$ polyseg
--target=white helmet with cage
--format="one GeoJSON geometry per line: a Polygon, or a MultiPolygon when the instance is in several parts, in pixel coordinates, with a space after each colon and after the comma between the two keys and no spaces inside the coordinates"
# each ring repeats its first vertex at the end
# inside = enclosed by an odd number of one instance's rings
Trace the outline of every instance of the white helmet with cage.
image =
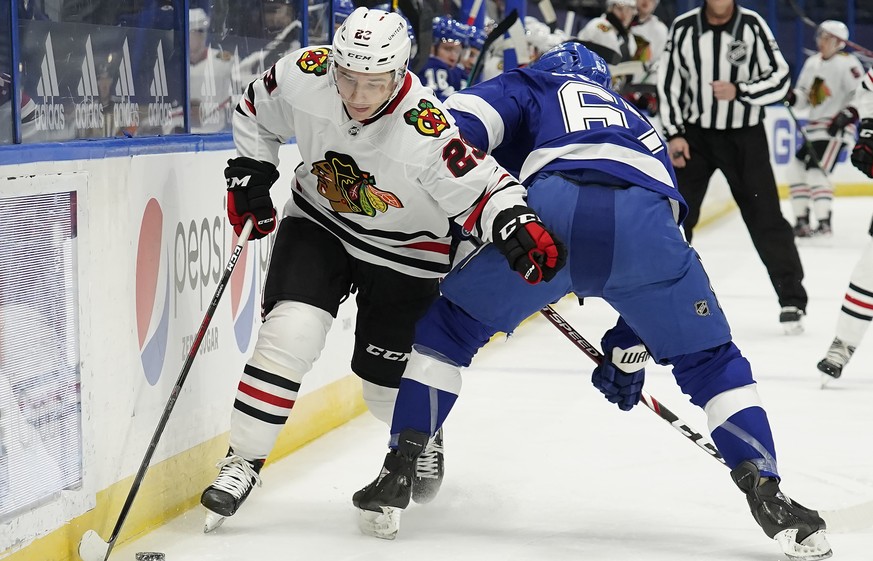
{"type": "Polygon", "coordinates": [[[838,39],[842,42],[845,42],[849,37],[849,31],[847,25],[841,22],[834,20],[825,20],[817,27],[817,36],[824,32],[838,39]]]}
{"type": "Polygon", "coordinates": [[[407,33],[407,21],[399,14],[361,7],[353,12],[335,33],[332,46],[332,62],[338,67],[362,73],[371,73],[396,72],[395,78],[401,82],[406,70],[412,44],[407,33]]]}

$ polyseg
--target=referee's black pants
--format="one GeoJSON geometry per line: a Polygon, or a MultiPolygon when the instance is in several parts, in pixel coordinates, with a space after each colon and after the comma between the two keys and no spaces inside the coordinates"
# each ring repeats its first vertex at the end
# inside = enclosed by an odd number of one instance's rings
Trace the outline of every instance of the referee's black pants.
{"type": "Polygon", "coordinates": [[[724,174],[758,254],[766,268],[781,306],[796,306],[804,311],[807,303],[807,294],[802,284],[803,270],[790,224],[786,221],[781,212],[776,183],[769,157],[770,150],[763,123],[752,127],[730,130],[703,129],[696,126],[686,126],[684,137],[690,146],[690,157],[685,167],[675,169],[679,189],[689,206],[689,213],[684,223],[687,240],[691,241],[693,230],[699,219],[701,205],[712,175],[717,168],[724,174]]]}

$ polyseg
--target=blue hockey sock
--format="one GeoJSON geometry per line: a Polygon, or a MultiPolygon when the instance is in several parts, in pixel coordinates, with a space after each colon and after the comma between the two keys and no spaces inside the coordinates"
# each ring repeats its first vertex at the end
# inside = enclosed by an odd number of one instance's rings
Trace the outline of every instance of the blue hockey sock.
{"type": "Polygon", "coordinates": [[[765,411],[759,407],[750,407],[735,413],[711,432],[714,442],[731,470],[747,459],[755,463],[763,476],[779,478],[778,473],[775,448],[769,422],[765,411]]]}
{"type": "Polygon", "coordinates": [[[397,448],[397,436],[405,429],[412,429],[432,436],[443,423],[447,417],[457,398],[457,394],[435,388],[414,380],[402,378],[395,406],[391,430],[390,448],[397,448]]]}

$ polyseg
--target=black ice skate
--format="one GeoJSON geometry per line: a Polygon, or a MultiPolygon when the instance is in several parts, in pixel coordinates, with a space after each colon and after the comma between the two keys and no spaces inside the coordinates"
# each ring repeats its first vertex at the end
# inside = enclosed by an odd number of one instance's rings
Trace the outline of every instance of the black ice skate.
{"type": "Polygon", "coordinates": [[[417,459],[415,475],[413,479],[411,499],[420,505],[431,501],[439,491],[444,475],[443,431],[442,426],[429,441],[425,449],[417,459]]]}
{"type": "Polygon", "coordinates": [[[785,334],[790,335],[797,335],[803,333],[804,329],[802,323],[802,319],[805,314],[805,311],[795,306],[785,306],[781,308],[779,319],[780,323],[783,327],[785,334]]]}
{"type": "Polygon", "coordinates": [[[823,389],[831,380],[840,378],[843,369],[855,351],[855,347],[846,344],[838,338],[835,338],[832,343],[825,357],[817,365],[818,370],[823,373],[821,384],[823,389]]]}
{"type": "Polygon", "coordinates": [[[793,229],[794,236],[798,238],[808,238],[812,237],[813,233],[810,225],[809,218],[809,214],[797,217],[797,222],[793,229]]]}
{"type": "Polygon", "coordinates": [[[207,510],[207,514],[204,531],[208,533],[221,525],[226,517],[232,516],[246,499],[255,485],[261,486],[259,473],[264,463],[263,459],[249,461],[235,454],[230,448],[226,457],[217,463],[220,470],[219,474],[213,483],[205,489],[201,496],[201,503],[207,510]]]}
{"type": "Polygon", "coordinates": [[[787,557],[793,560],[808,561],[817,561],[831,557],[832,551],[825,536],[826,524],[816,511],[807,508],[793,501],[781,492],[778,481],[771,478],[762,478],[757,467],[751,461],[745,461],[731,471],[731,478],[745,494],[753,516],[767,536],[777,541],[787,557]]]}
{"type": "Polygon", "coordinates": [[[408,429],[401,432],[397,450],[392,450],[387,454],[379,476],[372,482],[353,495],[353,503],[359,510],[359,527],[363,533],[384,539],[394,539],[399,529],[400,511],[408,506],[412,495],[412,487],[417,459],[423,452],[429,441],[429,435],[408,429]]]}

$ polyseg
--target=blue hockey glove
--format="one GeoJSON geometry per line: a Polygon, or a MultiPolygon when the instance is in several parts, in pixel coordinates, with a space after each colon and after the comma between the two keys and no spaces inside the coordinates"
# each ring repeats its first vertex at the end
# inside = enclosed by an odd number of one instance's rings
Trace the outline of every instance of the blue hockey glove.
{"type": "Polygon", "coordinates": [[[629,411],[640,401],[645,375],[644,367],[649,358],[649,354],[639,337],[633,332],[623,319],[619,318],[618,324],[604,334],[601,344],[605,356],[603,362],[595,368],[592,374],[592,383],[611,403],[615,403],[622,411],[629,411]]]}

